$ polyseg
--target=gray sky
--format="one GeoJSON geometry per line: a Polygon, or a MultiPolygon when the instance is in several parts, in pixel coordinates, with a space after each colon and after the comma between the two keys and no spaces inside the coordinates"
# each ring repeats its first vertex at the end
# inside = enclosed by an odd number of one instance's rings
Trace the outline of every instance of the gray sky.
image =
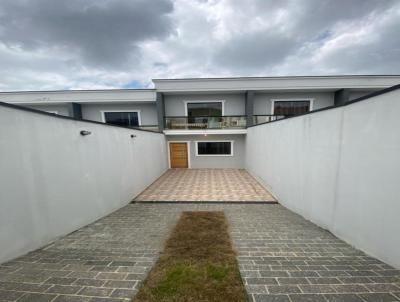
{"type": "Polygon", "coordinates": [[[400,74],[400,1],[396,0],[203,0],[70,0],[66,1],[44,0],[0,0],[0,90],[29,90],[149,87],[152,78],[236,76],[315,75],[344,74],[400,74]]]}

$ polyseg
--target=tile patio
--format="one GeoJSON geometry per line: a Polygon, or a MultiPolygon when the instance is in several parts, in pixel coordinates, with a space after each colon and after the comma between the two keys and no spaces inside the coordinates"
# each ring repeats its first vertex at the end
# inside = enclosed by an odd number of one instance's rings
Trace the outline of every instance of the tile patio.
{"type": "Polygon", "coordinates": [[[253,202],[270,201],[275,201],[272,195],[244,169],[170,169],[136,198],[135,201],[227,201],[231,202],[236,201],[249,201],[253,202]]]}

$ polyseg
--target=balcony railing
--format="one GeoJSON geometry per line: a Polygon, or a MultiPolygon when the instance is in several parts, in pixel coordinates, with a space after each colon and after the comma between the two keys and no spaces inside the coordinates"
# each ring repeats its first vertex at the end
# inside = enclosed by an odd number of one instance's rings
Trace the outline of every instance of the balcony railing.
{"type": "Polygon", "coordinates": [[[240,115],[235,116],[199,116],[193,117],[181,116],[165,117],[165,129],[189,129],[193,130],[200,129],[207,129],[246,128],[246,116],[240,115]]]}
{"type": "Polygon", "coordinates": [[[287,116],[281,115],[253,115],[253,124],[256,125],[258,124],[271,122],[276,120],[285,118],[287,116]]]}
{"type": "MultiPolygon", "coordinates": [[[[208,129],[219,129],[246,128],[247,124],[246,116],[242,115],[238,115],[234,116],[198,116],[194,117],[180,116],[172,116],[164,118],[165,124],[165,129],[178,129],[185,130],[208,129]]],[[[285,118],[287,116],[281,115],[253,115],[253,125],[271,122],[276,120],[285,118]]]]}

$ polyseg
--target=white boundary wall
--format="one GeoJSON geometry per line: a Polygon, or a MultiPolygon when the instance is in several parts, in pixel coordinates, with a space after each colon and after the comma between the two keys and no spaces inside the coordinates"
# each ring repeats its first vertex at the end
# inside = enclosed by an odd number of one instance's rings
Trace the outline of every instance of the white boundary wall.
{"type": "Polygon", "coordinates": [[[92,222],[128,204],[132,199],[167,170],[167,157],[166,140],[163,134],[127,129],[92,123],[65,119],[8,107],[0,106],[0,256],[0,263],[40,247],[58,238],[92,222]],[[83,136],[79,134],[81,130],[92,131],[91,135],[83,136]],[[131,133],[137,137],[131,138],[131,133]]]}
{"type": "Polygon", "coordinates": [[[254,127],[248,128],[246,152],[246,168],[268,188],[284,206],[325,228],[352,245],[400,269],[400,88],[372,98],[345,106],[254,127]]]}

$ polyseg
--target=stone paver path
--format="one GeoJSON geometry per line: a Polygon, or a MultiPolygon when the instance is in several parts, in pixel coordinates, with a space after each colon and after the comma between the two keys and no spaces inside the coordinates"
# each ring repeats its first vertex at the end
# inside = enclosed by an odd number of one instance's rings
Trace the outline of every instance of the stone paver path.
{"type": "Polygon", "coordinates": [[[251,301],[278,301],[289,302],[308,301],[379,302],[400,301],[400,272],[380,261],[370,257],[346,244],[329,233],[279,205],[250,204],[131,204],[100,220],[67,236],[44,248],[30,253],[0,266],[0,301],[64,302],[69,301],[107,302],[128,301],[132,298],[162,249],[164,241],[175,224],[181,212],[185,210],[223,210],[228,218],[231,233],[238,256],[240,270],[251,301]]]}
{"type": "Polygon", "coordinates": [[[170,169],[136,198],[135,201],[227,201],[231,202],[236,201],[249,201],[254,202],[271,201],[275,201],[272,195],[244,169],[170,169]]]}

